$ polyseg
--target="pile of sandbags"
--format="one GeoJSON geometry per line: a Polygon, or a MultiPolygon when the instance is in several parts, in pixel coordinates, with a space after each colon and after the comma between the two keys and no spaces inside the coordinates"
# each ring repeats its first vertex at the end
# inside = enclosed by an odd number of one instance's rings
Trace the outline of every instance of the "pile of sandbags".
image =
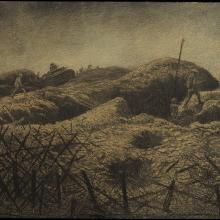
{"type": "Polygon", "coordinates": [[[41,79],[41,82],[43,86],[57,86],[65,83],[74,78],[75,78],[75,71],[71,69],[63,67],[61,68],[59,68],[55,71],[49,72],[43,75],[41,79]]]}

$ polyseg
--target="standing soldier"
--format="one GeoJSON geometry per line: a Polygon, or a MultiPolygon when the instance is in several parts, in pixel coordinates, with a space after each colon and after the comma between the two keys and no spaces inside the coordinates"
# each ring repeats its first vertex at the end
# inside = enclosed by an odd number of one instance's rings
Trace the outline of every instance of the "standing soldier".
{"type": "Polygon", "coordinates": [[[184,104],[184,109],[187,106],[190,100],[194,93],[196,95],[198,100],[199,104],[203,104],[203,101],[202,103],[199,91],[197,77],[198,72],[195,70],[193,70],[192,74],[190,74],[187,80],[186,87],[187,85],[187,96],[186,100],[184,104]]]}
{"type": "Polygon", "coordinates": [[[90,63],[87,68],[88,70],[92,70],[92,65],[90,63]]]}
{"type": "Polygon", "coordinates": [[[79,74],[81,74],[84,70],[82,66],[79,70],[79,74]]]}
{"type": "Polygon", "coordinates": [[[172,98],[171,100],[170,109],[171,116],[173,119],[177,118],[178,112],[178,103],[176,98],[172,98]]]}
{"type": "Polygon", "coordinates": [[[23,77],[22,73],[18,73],[20,74],[16,77],[14,84],[14,91],[13,91],[11,96],[14,97],[15,93],[20,90],[22,90],[25,94],[26,90],[25,91],[24,87],[22,83],[22,75],[23,77]]]}

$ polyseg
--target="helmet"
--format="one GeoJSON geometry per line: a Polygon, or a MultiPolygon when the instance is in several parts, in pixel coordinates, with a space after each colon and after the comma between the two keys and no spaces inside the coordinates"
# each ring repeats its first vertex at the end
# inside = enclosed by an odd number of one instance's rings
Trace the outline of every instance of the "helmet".
{"type": "Polygon", "coordinates": [[[177,99],[176,98],[172,98],[171,101],[171,103],[177,103],[177,99]]]}
{"type": "Polygon", "coordinates": [[[198,70],[194,68],[194,69],[191,70],[192,73],[198,73],[198,70]]]}

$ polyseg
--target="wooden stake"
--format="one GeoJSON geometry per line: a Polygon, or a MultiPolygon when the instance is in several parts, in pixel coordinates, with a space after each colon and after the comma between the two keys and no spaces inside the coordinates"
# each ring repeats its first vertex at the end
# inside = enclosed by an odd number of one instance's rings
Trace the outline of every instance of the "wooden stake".
{"type": "Polygon", "coordinates": [[[167,194],[164,201],[163,206],[164,211],[169,212],[170,212],[169,207],[170,209],[171,201],[172,201],[175,187],[175,180],[172,180],[171,184],[169,185],[167,194]]]}
{"type": "Polygon", "coordinates": [[[183,39],[182,38],[180,49],[179,56],[178,60],[177,67],[174,80],[175,80],[174,83],[174,94],[173,95],[175,96],[177,88],[177,80],[179,68],[181,58],[183,46],[185,40],[183,39]]]}
{"type": "Polygon", "coordinates": [[[93,205],[94,209],[101,211],[100,207],[99,206],[96,198],[95,193],[88,177],[85,171],[81,171],[82,176],[87,187],[88,193],[90,197],[90,199],[93,205]]]}
{"type": "Polygon", "coordinates": [[[32,208],[33,210],[35,207],[36,193],[36,171],[34,170],[32,170],[31,181],[31,194],[32,208]]]}
{"type": "Polygon", "coordinates": [[[43,203],[44,191],[44,182],[42,182],[41,189],[40,200],[39,209],[39,213],[41,216],[42,212],[43,203]]]}
{"type": "Polygon", "coordinates": [[[17,163],[15,161],[12,166],[13,172],[13,181],[15,196],[18,197],[19,197],[21,193],[20,192],[19,179],[17,167],[17,163]]]}
{"type": "Polygon", "coordinates": [[[219,185],[216,185],[214,186],[216,195],[216,201],[218,206],[219,216],[220,214],[220,196],[219,185]]]}
{"type": "Polygon", "coordinates": [[[76,208],[77,202],[72,196],[70,203],[70,217],[74,217],[72,216],[76,215],[76,208]]]}
{"type": "Polygon", "coordinates": [[[121,181],[121,186],[123,198],[123,205],[125,213],[128,214],[129,210],[128,198],[127,191],[127,181],[126,174],[126,170],[124,170],[122,174],[121,181]]]}
{"type": "Polygon", "coordinates": [[[62,201],[62,193],[61,189],[60,176],[59,172],[57,170],[56,175],[56,179],[57,193],[57,202],[58,208],[61,208],[62,203],[61,199],[62,201]]]}

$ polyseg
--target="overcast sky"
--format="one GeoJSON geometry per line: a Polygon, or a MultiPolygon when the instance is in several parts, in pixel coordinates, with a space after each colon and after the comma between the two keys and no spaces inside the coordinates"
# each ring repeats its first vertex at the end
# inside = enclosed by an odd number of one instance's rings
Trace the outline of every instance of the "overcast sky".
{"type": "Polygon", "coordinates": [[[89,64],[104,66],[116,65],[123,66],[137,65],[146,63],[154,59],[164,57],[178,57],[180,43],[182,38],[186,39],[183,51],[183,59],[194,62],[206,68],[216,76],[220,76],[220,3],[185,3],[121,2],[0,2],[0,49],[1,53],[0,66],[0,72],[21,68],[26,68],[42,72],[47,71],[50,62],[55,62],[61,65],[66,65],[78,69],[81,65],[85,66],[89,64]]]}

